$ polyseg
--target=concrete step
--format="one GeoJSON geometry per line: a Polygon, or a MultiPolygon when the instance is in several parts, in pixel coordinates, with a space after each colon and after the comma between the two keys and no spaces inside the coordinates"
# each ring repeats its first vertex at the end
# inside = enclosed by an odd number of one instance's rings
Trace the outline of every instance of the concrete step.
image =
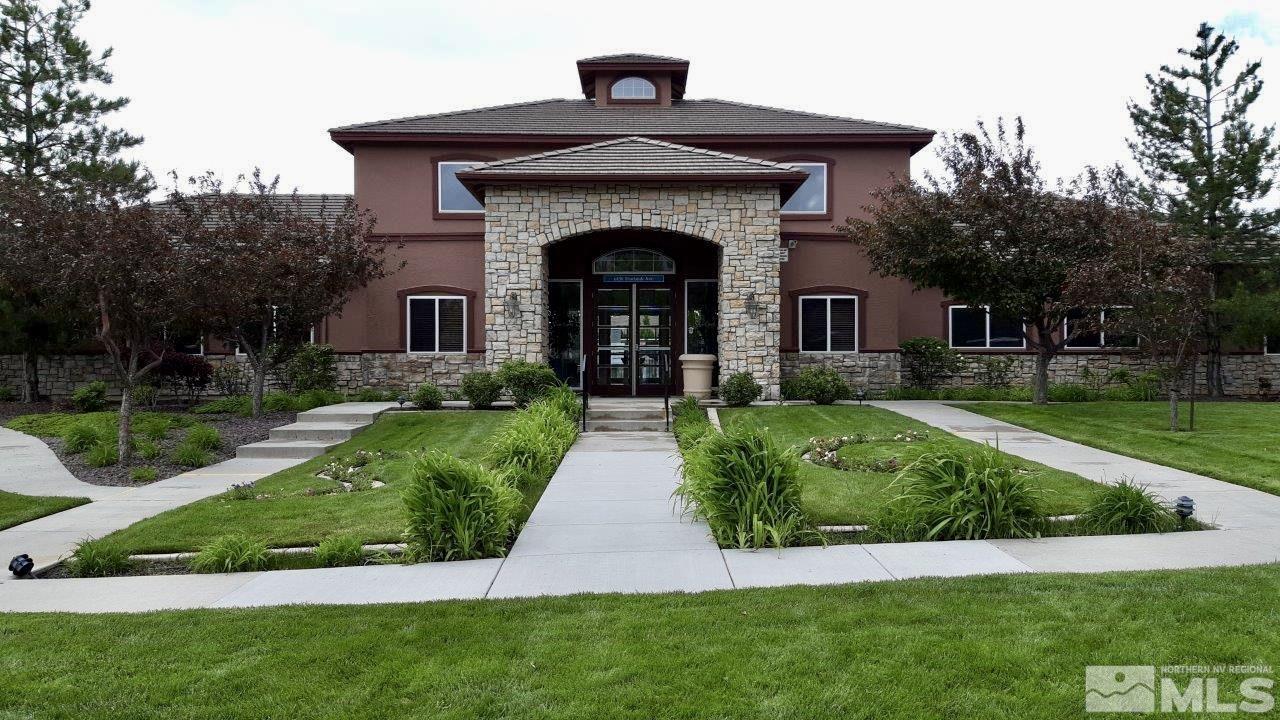
{"type": "Polygon", "coordinates": [[[237,458],[274,458],[307,459],[319,456],[342,442],[338,440],[269,440],[241,446],[237,449],[237,458]]]}
{"type": "Polygon", "coordinates": [[[372,423],[384,412],[390,409],[398,407],[397,403],[351,402],[322,407],[298,413],[295,420],[299,423],[339,423],[368,424],[372,423]]]}
{"type": "Polygon", "coordinates": [[[588,432],[664,432],[667,428],[663,419],[629,420],[616,420],[612,419],[600,420],[588,419],[586,426],[588,432]]]}
{"type": "Polygon", "coordinates": [[[301,422],[275,428],[270,430],[269,440],[309,440],[344,441],[349,439],[366,428],[368,424],[335,422],[301,422]]]}
{"type": "Polygon", "coordinates": [[[665,419],[665,413],[662,408],[604,408],[600,409],[589,407],[587,414],[589,420],[642,420],[665,419]]]}

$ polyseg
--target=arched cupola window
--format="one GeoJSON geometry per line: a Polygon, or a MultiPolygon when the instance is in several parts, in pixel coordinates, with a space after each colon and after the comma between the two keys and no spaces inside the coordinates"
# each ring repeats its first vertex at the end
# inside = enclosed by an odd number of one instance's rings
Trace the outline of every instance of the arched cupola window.
{"type": "Polygon", "coordinates": [[[626,248],[612,251],[600,256],[593,261],[593,274],[622,273],[646,273],[671,274],[675,272],[675,262],[669,257],[656,251],[640,248],[626,248]]]}
{"type": "Polygon", "coordinates": [[[631,100],[654,100],[657,96],[656,86],[648,80],[638,76],[628,76],[615,81],[610,88],[610,95],[612,99],[631,100]]]}

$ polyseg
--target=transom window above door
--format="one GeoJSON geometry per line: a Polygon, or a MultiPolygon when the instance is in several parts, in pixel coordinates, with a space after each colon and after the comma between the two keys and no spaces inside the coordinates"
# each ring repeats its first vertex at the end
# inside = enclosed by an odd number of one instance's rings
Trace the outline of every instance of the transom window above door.
{"type": "Polygon", "coordinates": [[[623,273],[646,273],[671,274],[675,272],[675,262],[669,257],[656,251],[640,248],[624,248],[601,255],[594,261],[592,270],[594,274],[623,273]]]}
{"type": "Polygon", "coordinates": [[[615,81],[610,88],[610,95],[612,99],[631,100],[651,100],[656,99],[656,86],[651,82],[641,77],[629,76],[615,81]]]}
{"type": "Polygon", "coordinates": [[[440,213],[483,213],[484,207],[462,184],[456,177],[456,173],[484,163],[478,161],[442,161],[437,164],[437,208],[440,213]]]}

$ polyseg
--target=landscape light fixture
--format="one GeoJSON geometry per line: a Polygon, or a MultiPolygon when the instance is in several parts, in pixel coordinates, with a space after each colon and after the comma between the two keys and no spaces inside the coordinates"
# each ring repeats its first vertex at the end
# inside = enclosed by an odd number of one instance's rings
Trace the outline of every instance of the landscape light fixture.
{"type": "Polygon", "coordinates": [[[1185,495],[1177,498],[1175,503],[1174,510],[1180,519],[1184,522],[1194,514],[1195,508],[1195,503],[1193,499],[1185,495]]]}
{"type": "Polygon", "coordinates": [[[408,399],[404,393],[402,393],[397,396],[396,401],[399,405],[400,409],[404,409],[403,408],[408,399]]]}
{"type": "Polygon", "coordinates": [[[866,397],[866,390],[867,389],[860,387],[855,390],[854,394],[855,398],[860,406],[861,406],[866,397]]]}
{"type": "Polygon", "coordinates": [[[15,577],[22,578],[28,576],[34,568],[34,563],[28,554],[23,553],[14,557],[9,564],[9,570],[15,577]]]}

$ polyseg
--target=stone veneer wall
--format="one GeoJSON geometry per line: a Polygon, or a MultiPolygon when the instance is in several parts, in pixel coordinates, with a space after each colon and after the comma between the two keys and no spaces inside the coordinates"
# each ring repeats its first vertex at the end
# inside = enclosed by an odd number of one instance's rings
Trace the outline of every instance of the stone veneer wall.
{"type": "Polygon", "coordinates": [[[486,366],[493,369],[509,358],[545,362],[547,347],[547,282],[545,246],[571,236],[609,229],[656,229],[697,237],[721,247],[719,335],[719,366],[721,378],[738,371],[748,371],[764,388],[766,398],[778,398],[780,377],[780,197],[777,187],[747,185],[687,186],[584,185],[490,187],[485,198],[485,292],[486,366]],[[514,302],[520,306],[513,313],[507,306],[514,302]],[[747,312],[753,299],[757,311],[747,312]]]}
{"type": "MultiPolygon", "coordinates": [[[[855,387],[862,387],[873,393],[900,386],[901,382],[900,354],[896,353],[802,353],[789,352],[782,355],[783,378],[793,377],[806,367],[827,365],[835,369],[855,387]]],[[[1050,365],[1050,381],[1056,383],[1083,383],[1082,371],[1086,368],[1099,380],[1113,369],[1125,369],[1136,375],[1146,372],[1150,366],[1143,356],[1134,354],[1072,354],[1057,355],[1050,365]]],[[[1224,356],[1225,391],[1228,396],[1247,397],[1260,394],[1259,378],[1269,379],[1274,385],[1273,393],[1280,391],[1280,355],[1239,354],[1224,356]]],[[[965,354],[967,368],[945,385],[949,387],[970,387],[979,385],[979,371],[981,358],[1003,356],[999,354],[965,354]]],[[[1010,354],[1016,360],[1010,372],[1012,385],[1031,385],[1034,377],[1034,356],[1027,354],[1010,354]]],[[[1197,378],[1197,392],[1206,392],[1202,360],[1200,373],[1197,378]]]]}

